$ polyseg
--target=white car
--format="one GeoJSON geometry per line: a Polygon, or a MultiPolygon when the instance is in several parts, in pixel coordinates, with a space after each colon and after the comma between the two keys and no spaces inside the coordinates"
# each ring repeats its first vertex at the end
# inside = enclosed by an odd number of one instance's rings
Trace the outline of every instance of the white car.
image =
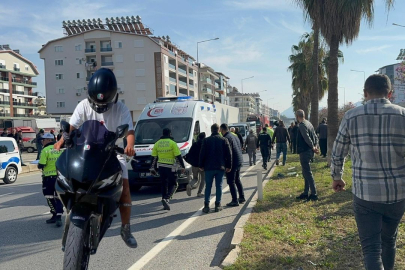
{"type": "Polygon", "coordinates": [[[5,182],[3,183],[9,184],[14,183],[17,179],[18,174],[22,172],[21,164],[21,160],[18,146],[14,138],[4,137],[0,137],[0,178],[5,182]]]}

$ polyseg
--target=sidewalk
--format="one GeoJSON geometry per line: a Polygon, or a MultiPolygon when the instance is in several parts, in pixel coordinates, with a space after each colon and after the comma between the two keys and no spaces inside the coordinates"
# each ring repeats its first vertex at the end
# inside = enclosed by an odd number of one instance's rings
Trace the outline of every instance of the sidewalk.
{"type": "MultiPolygon", "coordinates": [[[[351,177],[351,161],[346,162],[344,178],[347,184],[347,192],[335,193],[331,188],[330,169],[326,167],[326,160],[317,156],[312,167],[318,191],[319,202],[296,202],[295,197],[301,193],[303,189],[304,181],[301,175],[301,169],[298,156],[289,154],[286,167],[277,167],[270,181],[264,188],[264,200],[257,203],[244,229],[244,238],[240,246],[241,250],[239,257],[234,265],[225,268],[226,270],[241,269],[341,269],[364,269],[360,244],[352,208],[351,177]],[[298,176],[287,177],[287,173],[298,171],[298,176]],[[292,166],[296,169],[289,170],[292,166]],[[278,173],[284,175],[279,177],[278,173]]],[[[403,259],[405,255],[405,226],[400,226],[397,244],[396,269],[405,269],[405,263],[403,259]]]]}

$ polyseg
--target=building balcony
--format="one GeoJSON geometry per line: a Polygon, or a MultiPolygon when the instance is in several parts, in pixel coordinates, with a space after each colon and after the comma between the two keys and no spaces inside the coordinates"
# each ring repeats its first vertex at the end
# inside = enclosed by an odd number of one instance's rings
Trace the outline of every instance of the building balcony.
{"type": "Polygon", "coordinates": [[[201,82],[205,83],[212,84],[212,80],[210,78],[206,78],[201,80],[203,81],[201,82]]]}
{"type": "Polygon", "coordinates": [[[100,48],[100,51],[103,52],[111,52],[112,50],[112,48],[110,47],[104,47],[100,48]]]}
{"type": "Polygon", "coordinates": [[[13,102],[13,106],[18,107],[38,107],[38,105],[32,103],[24,102],[13,102]]]}
{"type": "Polygon", "coordinates": [[[94,48],[86,48],[85,51],[85,53],[95,53],[96,51],[96,49],[94,48]]]}
{"type": "Polygon", "coordinates": [[[14,71],[20,72],[20,68],[18,68],[14,67],[14,71]]]}
{"type": "Polygon", "coordinates": [[[0,64],[0,69],[6,69],[6,66],[2,64],[0,64]]]}
{"type": "Polygon", "coordinates": [[[178,72],[179,74],[184,76],[185,78],[187,75],[187,74],[186,70],[184,70],[180,68],[178,68],[178,72]]]}
{"type": "Polygon", "coordinates": [[[175,78],[169,77],[169,81],[173,83],[177,84],[177,79],[175,78]]]}
{"type": "Polygon", "coordinates": [[[172,64],[168,63],[170,64],[168,64],[170,69],[176,70],[176,66],[172,64]]]}
{"type": "Polygon", "coordinates": [[[12,94],[23,95],[28,95],[28,93],[23,92],[25,91],[20,91],[14,90],[13,89],[12,94]]]}
{"type": "Polygon", "coordinates": [[[189,89],[194,89],[194,85],[193,84],[189,84],[189,89]]]}
{"type": "Polygon", "coordinates": [[[103,62],[102,61],[101,66],[113,66],[113,62],[103,62]]]}
{"type": "Polygon", "coordinates": [[[184,87],[187,88],[187,83],[180,80],[179,81],[179,85],[184,87]]]}
{"type": "Polygon", "coordinates": [[[204,88],[200,91],[205,94],[209,94],[212,95],[213,93],[212,89],[208,88],[204,88]]]}
{"type": "Polygon", "coordinates": [[[189,72],[188,74],[190,78],[194,78],[194,76],[193,72],[189,72]]]}
{"type": "Polygon", "coordinates": [[[13,84],[15,84],[31,87],[35,87],[37,86],[37,82],[31,82],[26,80],[22,80],[17,78],[13,78],[12,81],[13,84]]]}
{"type": "Polygon", "coordinates": [[[0,81],[3,81],[8,82],[9,80],[9,78],[7,77],[0,77],[0,81]]]}

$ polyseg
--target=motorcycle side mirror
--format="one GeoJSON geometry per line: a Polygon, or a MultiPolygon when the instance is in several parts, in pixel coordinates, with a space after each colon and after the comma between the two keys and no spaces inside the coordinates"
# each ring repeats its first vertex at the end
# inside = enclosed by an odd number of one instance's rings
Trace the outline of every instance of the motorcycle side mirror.
{"type": "Polygon", "coordinates": [[[126,136],[128,132],[129,126],[130,125],[126,124],[124,125],[118,126],[116,130],[116,134],[117,138],[122,138],[126,136]]]}
{"type": "Polygon", "coordinates": [[[69,123],[65,121],[61,121],[60,126],[62,131],[68,133],[70,132],[70,125],[69,123]]]}

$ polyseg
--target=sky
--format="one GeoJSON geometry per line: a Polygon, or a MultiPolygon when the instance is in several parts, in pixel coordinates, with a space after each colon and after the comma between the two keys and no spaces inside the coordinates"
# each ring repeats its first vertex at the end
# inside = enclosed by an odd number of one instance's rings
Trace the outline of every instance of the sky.
{"type": "MultiPolygon", "coordinates": [[[[0,5],[0,44],[9,44],[12,49],[17,49],[37,66],[40,74],[36,79],[39,92],[45,93],[44,72],[44,65],[37,52],[48,40],[63,37],[62,20],[70,20],[100,18],[104,21],[106,17],[141,16],[144,24],[153,29],[156,36],[169,35],[172,41],[183,50],[196,58],[196,42],[218,37],[219,40],[199,44],[199,60],[230,77],[230,84],[241,89],[241,79],[254,76],[254,78],[242,81],[244,93],[260,92],[263,101],[273,108],[282,111],[291,106],[291,74],[287,70],[289,64],[288,57],[291,53],[291,47],[299,42],[303,34],[311,30],[310,23],[305,21],[302,10],[291,0],[208,0],[203,1],[181,0],[172,1],[162,0],[141,1],[137,0],[106,1],[68,0],[53,1],[35,0],[1,0],[0,5]]],[[[403,13],[405,9],[405,1],[396,1],[394,8],[387,12],[383,0],[375,0],[375,17],[372,27],[363,21],[358,39],[349,46],[344,45],[340,48],[344,55],[344,63],[339,66],[339,103],[360,101],[364,82],[363,72],[354,72],[350,70],[364,71],[366,77],[374,73],[381,67],[395,63],[401,48],[405,48],[405,28],[393,26],[392,23],[405,24],[403,13]]],[[[327,106],[327,96],[320,103],[321,108],[327,106]]]]}

